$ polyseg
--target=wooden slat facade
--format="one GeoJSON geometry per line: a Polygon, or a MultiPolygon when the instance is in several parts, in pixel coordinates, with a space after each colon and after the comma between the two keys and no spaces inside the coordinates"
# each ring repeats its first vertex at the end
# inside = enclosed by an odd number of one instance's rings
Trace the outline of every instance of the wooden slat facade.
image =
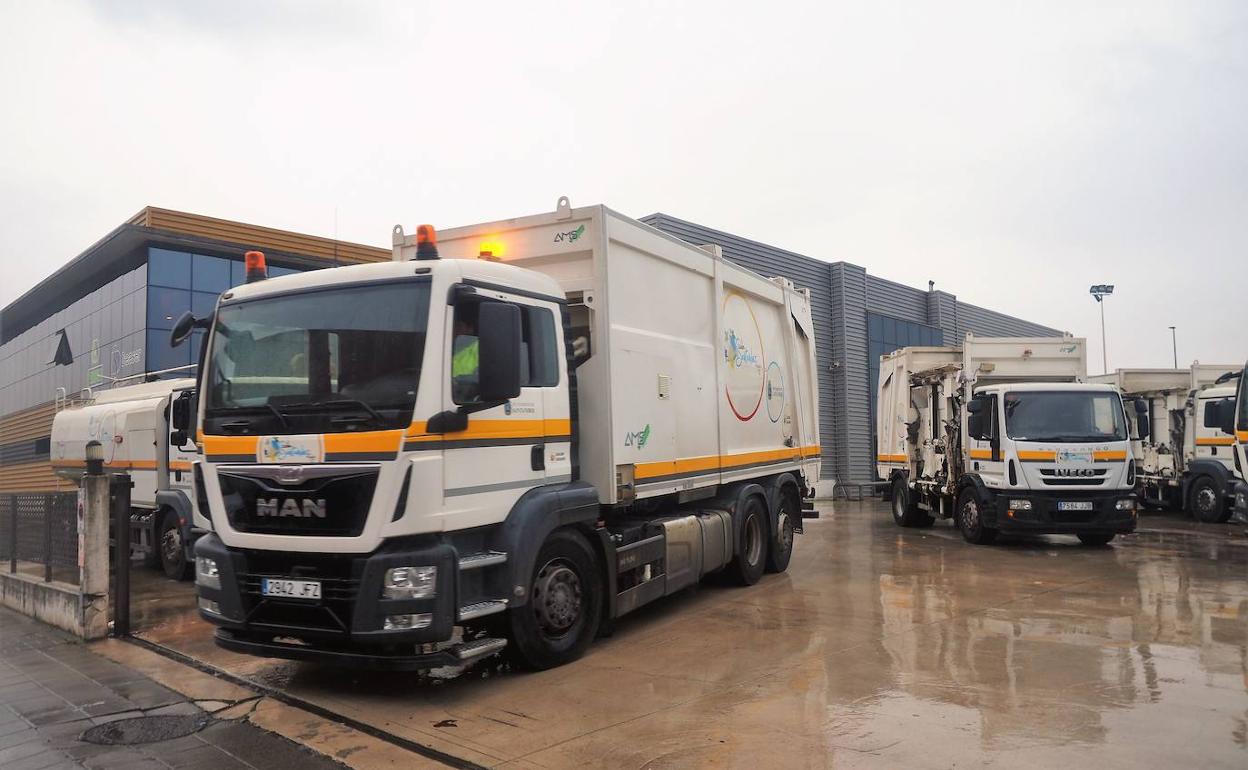
{"type": "MultiPolygon", "coordinates": [[[[33,462],[15,463],[0,463],[0,492],[43,492],[68,490],[74,487],[53,474],[49,459],[44,459],[33,462]]],[[[47,437],[50,433],[55,410],[55,402],[50,402],[7,415],[0,419],[0,446],[47,437]]]]}
{"type": "Polygon", "coordinates": [[[265,227],[154,207],[146,207],[130,220],[129,224],[251,246],[261,250],[267,249],[333,261],[345,264],[386,261],[391,260],[392,250],[265,227]]]}

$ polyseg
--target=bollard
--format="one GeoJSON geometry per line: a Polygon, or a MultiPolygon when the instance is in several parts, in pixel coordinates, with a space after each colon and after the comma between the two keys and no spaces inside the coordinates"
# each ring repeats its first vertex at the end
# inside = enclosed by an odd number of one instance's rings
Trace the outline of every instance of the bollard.
{"type": "Polygon", "coordinates": [[[113,636],[120,637],[130,636],[130,505],[133,483],[128,473],[112,475],[110,486],[112,490],[114,551],[116,595],[114,605],[114,619],[113,636]]]}

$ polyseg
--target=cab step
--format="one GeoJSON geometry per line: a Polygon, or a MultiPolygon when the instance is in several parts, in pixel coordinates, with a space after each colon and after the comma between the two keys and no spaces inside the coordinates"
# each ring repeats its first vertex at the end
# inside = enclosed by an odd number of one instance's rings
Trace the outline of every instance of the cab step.
{"type": "Polygon", "coordinates": [[[494,551],[489,551],[465,555],[458,560],[458,566],[461,571],[482,568],[496,565],[506,563],[508,557],[506,553],[494,551]]]}
{"type": "Polygon", "coordinates": [[[458,617],[459,621],[465,621],[501,612],[507,609],[508,604],[507,600],[488,600],[466,605],[460,607],[458,617]]]}
{"type": "Polygon", "coordinates": [[[498,652],[505,648],[508,640],[501,638],[481,638],[458,646],[455,650],[455,654],[462,661],[467,661],[498,652]]]}

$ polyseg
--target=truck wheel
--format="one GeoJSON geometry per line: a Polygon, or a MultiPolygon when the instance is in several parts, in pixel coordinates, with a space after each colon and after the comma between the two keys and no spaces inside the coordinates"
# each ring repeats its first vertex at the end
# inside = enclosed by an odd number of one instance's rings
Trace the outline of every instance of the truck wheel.
{"type": "Polygon", "coordinates": [[[891,505],[893,518],[897,525],[903,527],[927,527],[933,524],[934,518],[925,511],[919,509],[904,477],[899,475],[894,478],[891,494],[891,505]]]}
{"type": "Polygon", "coordinates": [[[956,518],[958,526],[965,540],[969,543],[983,545],[991,544],[996,538],[998,530],[986,526],[983,521],[980,501],[973,487],[965,487],[958,497],[956,518]]]}
{"type": "Polygon", "coordinates": [[[510,634],[514,653],[526,667],[542,670],[565,664],[579,657],[596,636],[602,613],[602,584],[596,553],[578,532],[564,529],[551,533],[539,551],[529,588],[529,603],[509,610],[510,634]]]}
{"type": "Polygon", "coordinates": [[[1077,536],[1084,545],[1091,546],[1104,546],[1114,539],[1116,533],[1079,533],[1077,536]]]}
{"type": "Polygon", "coordinates": [[[751,496],[746,500],[741,526],[740,549],[729,568],[729,573],[739,585],[748,586],[757,583],[764,571],[767,551],[767,520],[765,506],[761,498],[757,496],[751,496]]]}
{"type": "Polygon", "coordinates": [[[1201,476],[1192,485],[1189,508],[1195,518],[1202,523],[1223,523],[1230,517],[1225,502],[1224,495],[1215,480],[1209,476],[1201,476]]]}
{"type": "Polygon", "coordinates": [[[177,514],[171,511],[166,511],[161,520],[157,545],[161,566],[167,577],[174,580],[180,581],[188,579],[191,573],[190,564],[185,553],[185,545],[177,514]]]}
{"type": "Polygon", "coordinates": [[[796,502],[794,494],[786,490],[779,495],[779,509],[777,513],[777,530],[774,537],[770,541],[770,546],[767,557],[766,571],[774,573],[784,572],[790,563],[795,536],[794,531],[797,516],[800,516],[800,505],[796,502]]]}

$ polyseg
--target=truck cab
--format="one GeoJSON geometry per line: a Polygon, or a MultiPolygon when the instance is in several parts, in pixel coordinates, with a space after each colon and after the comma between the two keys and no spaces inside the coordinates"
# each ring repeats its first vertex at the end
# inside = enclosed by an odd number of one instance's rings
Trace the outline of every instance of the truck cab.
{"type": "Polygon", "coordinates": [[[997,529],[1005,531],[1082,532],[1131,532],[1135,524],[1135,467],[1122,399],[1112,386],[1081,383],[1017,383],[976,388],[965,415],[965,463],[970,481],[989,499],[997,529]]]}
{"type": "Polygon", "coordinates": [[[1234,430],[1235,439],[1234,450],[1234,462],[1237,473],[1237,477],[1232,487],[1233,497],[1233,518],[1236,523],[1248,525],[1248,364],[1240,372],[1238,379],[1234,420],[1230,425],[1234,430]]]}

